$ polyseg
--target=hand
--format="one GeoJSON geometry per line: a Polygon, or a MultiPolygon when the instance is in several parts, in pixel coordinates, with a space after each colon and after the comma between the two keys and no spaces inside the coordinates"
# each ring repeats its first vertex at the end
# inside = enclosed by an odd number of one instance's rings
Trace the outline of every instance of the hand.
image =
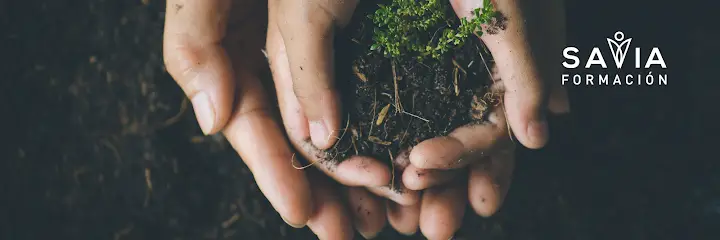
{"type": "Polygon", "coordinates": [[[270,0],[269,5],[270,14],[267,37],[267,50],[283,121],[291,142],[296,148],[301,150],[301,154],[329,176],[346,186],[345,192],[355,227],[364,236],[369,238],[379,233],[387,221],[384,202],[380,197],[388,198],[401,205],[415,205],[419,199],[418,192],[405,189],[398,193],[388,187],[392,176],[388,167],[383,164],[368,157],[354,156],[335,166],[324,161],[325,154],[321,150],[331,147],[337,139],[340,132],[339,113],[340,105],[337,92],[334,88],[333,34],[335,28],[343,27],[351,17],[358,0],[340,1],[322,1],[318,0],[300,1],[286,1],[270,0]]]}
{"type": "MultiPolygon", "coordinates": [[[[569,111],[567,95],[557,81],[548,81],[559,76],[559,54],[564,42],[564,14],[562,1],[542,1],[543,6],[530,6],[518,0],[497,0],[494,5],[506,18],[505,29],[495,34],[486,34],[481,37],[494,57],[496,66],[492,74],[495,81],[494,89],[504,93],[503,105],[492,113],[487,124],[461,127],[452,132],[449,136],[430,139],[415,146],[410,153],[409,160],[412,164],[403,171],[403,182],[409,188],[415,190],[427,189],[417,207],[403,207],[395,216],[389,215],[390,222],[398,231],[409,233],[418,226],[426,237],[433,239],[448,239],[460,226],[467,200],[475,212],[483,216],[490,216],[498,210],[508,190],[514,165],[514,145],[510,137],[508,122],[514,134],[523,145],[530,148],[539,148],[545,145],[548,137],[544,114],[547,109],[554,113],[565,113],[569,111]],[[546,85],[551,85],[549,100],[546,99],[546,85]],[[542,33],[542,38],[532,35],[531,29],[542,33]],[[532,12],[536,8],[545,12],[532,12]]],[[[483,0],[450,0],[459,17],[469,17],[472,10],[482,6],[483,0]]]]}
{"type": "MultiPolygon", "coordinates": [[[[327,119],[339,119],[333,112],[337,110],[337,95],[333,88],[332,69],[332,34],[334,28],[343,26],[349,20],[356,1],[330,3],[323,1],[309,1],[305,2],[285,1],[270,10],[279,12],[277,20],[277,30],[272,30],[274,24],[270,24],[268,35],[268,50],[284,121],[292,142],[295,146],[305,150],[306,156],[316,160],[320,149],[331,147],[337,136],[337,131],[323,132],[329,129],[338,129],[338,121],[327,119]],[[318,112],[324,113],[320,120],[308,120],[316,117],[318,112]],[[311,145],[307,140],[313,141],[311,145]]],[[[501,33],[507,44],[490,47],[499,63],[511,63],[518,60],[526,62],[515,62],[521,69],[516,70],[523,74],[529,74],[533,77],[537,77],[537,73],[528,53],[529,44],[521,45],[528,41],[523,34],[511,34],[501,33]],[[509,49],[525,49],[520,53],[503,53],[509,49]],[[498,50],[505,56],[504,60],[498,59],[498,50]]],[[[362,201],[349,201],[351,205],[357,205],[359,209],[368,209],[367,217],[360,216],[354,211],[356,218],[355,225],[367,236],[377,232],[385,224],[376,218],[382,217],[382,209],[376,198],[359,188],[351,188],[348,192],[351,199],[366,199],[362,201]]],[[[373,192],[381,196],[389,197],[399,204],[389,203],[388,214],[409,216],[420,213],[413,203],[417,201],[417,192],[399,196],[390,194],[381,187],[372,187],[373,192]]],[[[538,99],[544,104],[543,98],[544,86],[536,81],[528,80],[531,84],[535,84],[534,94],[506,94],[506,102],[519,102],[524,105],[538,99]],[[526,99],[512,99],[518,96],[526,99]]],[[[548,135],[541,134],[540,141],[532,140],[528,130],[523,133],[516,133],[523,143],[530,147],[537,148],[545,144],[548,135]]],[[[342,163],[347,169],[367,164],[376,164],[372,160],[355,157],[355,163],[351,160],[342,163]]],[[[336,174],[334,178],[344,184],[354,186],[360,185],[347,178],[343,179],[344,174],[336,174]]],[[[533,109],[525,109],[518,116],[524,116],[526,121],[543,113],[532,113],[533,109]]],[[[466,139],[473,141],[469,136],[475,136],[477,129],[465,129],[456,131],[464,134],[466,139]]],[[[513,28],[513,20],[522,22],[522,17],[510,12],[510,30],[524,32],[513,28]]],[[[500,203],[498,199],[486,199],[487,203],[495,200],[495,207],[480,211],[488,211],[487,215],[492,214],[500,203]]],[[[437,193],[435,199],[445,199],[437,202],[448,203],[454,198],[437,193]]],[[[486,180],[483,184],[475,184],[471,189],[482,189],[493,183],[486,180]]],[[[557,101],[550,101],[555,108],[567,108],[567,104],[557,104],[557,101]]],[[[497,86],[505,86],[505,90],[518,92],[506,83],[497,86]]],[[[493,143],[497,137],[488,134],[487,143],[493,143]]],[[[505,71],[498,76],[512,76],[517,73],[505,71]]],[[[491,134],[498,134],[508,129],[499,130],[496,125],[491,134]]],[[[377,165],[377,173],[388,171],[383,166],[377,165]]],[[[475,147],[466,149],[480,148],[483,143],[468,144],[475,147]]],[[[489,173],[477,175],[471,179],[481,179],[489,173]]],[[[412,152],[422,151],[423,147],[419,146],[412,152]]],[[[333,172],[329,171],[325,167],[325,172],[333,177],[333,172]]],[[[525,127],[538,124],[525,122],[525,127]]],[[[462,187],[460,189],[454,192],[463,195],[462,187]]],[[[510,155],[503,158],[513,159],[510,149],[510,155]]],[[[442,203],[436,210],[443,211],[442,203]]],[[[457,169],[468,164],[455,166],[457,169]]],[[[433,181],[426,181],[430,187],[433,181]]],[[[536,119],[536,123],[545,121],[536,119]]],[[[507,175],[509,181],[510,167],[507,175]]],[[[547,131],[541,128],[539,132],[547,131]]],[[[449,181],[453,178],[443,178],[449,181]]],[[[513,69],[511,66],[504,69],[513,69]]],[[[411,155],[424,155],[411,153],[411,155]]]]}
{"type": "MultiPolygon", "coordinates": [[[[169,0],[167,4],[164,44],[164,55],[167,69],[191,100],[201,128],[206,135],[222,131],[253,173],[259,187],[287,223],[295,227],[307,225],[322,239],[352,238],[352,232],[346,206],[338,198],[334,186],[323,177],[316,174],[306,174],[293,167],[292,161],[295,157],[278,127],[268,93],[257,75],[265,62],[262,53],[262,46],[268,18],[266,6],[272,16],[277,3],[260,0],[232,4],[229,0],[202,1],[198,0],[169,0]]],[[[319,168],[347,186],[371,186],[366,189],[361,187],[351,188],[346,191],[349,198],[359,200],[350,202],[352,209],[362,210],[362,214],[355,212],[356,219],[355,224],[363,235],[374,234],[385,225],[384,209],[379,198],[370,194],[367,190],[396,200],[401,203],[414,204],[418,199],[417,194],[404,194],[402,198],[385,187],[390,181],[389,170],[385,166],[366,158],[353,158],[331,170],[328,165],[319,164],[319,168]]],[[[270,17],[271,23],[267,29],[268,51],[271,59],[281,59],[272,63],[273,73],[285,123],[289,130],[307,131],[307,119],[303,113],[292,115],[293,111],[299,110],[299,101],[295,98],[294,85],[288,67],[288,55],[275,18],[270,17]],[[293,128],[298,120],[302,128],[293,128]]],[[[300,153],[313,162],[318,160],[319,149],[305,142],[307,134],[292,135],[296,148],[308,150],[300,153]]],[[[291,14],[299,9],[288,7],[286,11],[291,14]]],[[[320,42],[325,38],[316,38],[305,41],[320,42]]]]}
{"type": "Polygon", "coordinates": [[[266,62],[261,50],[264,44],[267,19],[266,2],[261,0],[236,1],[224,0],[168,0],[167,4],[164,40],[164,55],[166,68],[190,99],[202,130],[206,134],[212,134],[221,130],[252,172],[260,189],[287,223],[297,228],[307,224],[321,239],[352,238],[351,221],[341,200],[332,185],[322,176],[308,174],[292,167],[291,160],[295,156],[274,116],[274,108],[258,74],[266,62]]]}
{"type": "Polygon", "coordinates": [[[461,226],[466,207],[469,203],[476,213],[482,216],[491,216],[496,212],[507,194],[510,184],[515,161],[515,146],[509,135],[503,108],[499,106],[489,115],[489,122],[479,125],[467,126],[454,130],[448,138],[436,138],[423,142],[412,150],[410,157],[417,150],[431,152],[435,156],[445,153],[457,154],[460,149],[444,149],[442,145],[429,145],[437,143],[447,145],[443,141],[460,141],[472,143],[473,147],[482,148],[471,153],[463,155],[461,159],[451,163],[442,158],[428,160],[426,168],[417,167],[414,162],[405,168],[402,176],[404,184],[410,189],[424,191],[418,206],[401,208],[395,216],[389,215],[389,221],[398,231],[406,233],[419,227],[423,234],[429,239],[449,239],[461,226]],[[471,134],[478,137],[473,139],[471,134]]]}

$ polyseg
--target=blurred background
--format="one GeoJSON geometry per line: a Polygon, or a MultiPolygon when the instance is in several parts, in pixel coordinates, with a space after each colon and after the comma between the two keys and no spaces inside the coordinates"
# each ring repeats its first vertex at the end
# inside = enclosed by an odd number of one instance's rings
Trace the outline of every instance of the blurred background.
{"type": "MultiPolygon", "coordinates": [[[[4,124],[0,141],[0,239],[314,239],[314,235],[307,229],[293,229],[285,225],[257,188],[249,171],[221,136],[203,137],[183,94],[164,69],[161,53],[164,0],[0,0],[0,123],[4,124]]],[[[570,87],[572,116],[553,119],[551,144],[540,152],[521,149],[511,191],[501,212],[486,220],[469,214],[457,237],[469,239],[720,239],[720,158],[713,149],[718,142],[709,131],[717,128],[717,109],[717,92],[718,46],[716,7],[688,2],[578,1],[567,0],[568,43],[584,50],[607,44],[604,39],[620,29],[642,47],[659,47],[668,66],[669,85],[652,87],[570,87]]],[[[388,227],[382,239],[402,239],[388,227]]]]}

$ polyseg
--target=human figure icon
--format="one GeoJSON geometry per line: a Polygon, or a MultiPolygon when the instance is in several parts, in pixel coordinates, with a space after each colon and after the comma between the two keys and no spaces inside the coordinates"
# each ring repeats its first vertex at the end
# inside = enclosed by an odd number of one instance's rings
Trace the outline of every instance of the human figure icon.
{"type": "Polygon", "coordinates": [[[625,58],[631,42],[632,38],[625,39],[624,32],[618,31],[613,35],[614,39],[606,38],[611,52],[612,52],[613,58],[618,69],[622,67],[625,58]]]}

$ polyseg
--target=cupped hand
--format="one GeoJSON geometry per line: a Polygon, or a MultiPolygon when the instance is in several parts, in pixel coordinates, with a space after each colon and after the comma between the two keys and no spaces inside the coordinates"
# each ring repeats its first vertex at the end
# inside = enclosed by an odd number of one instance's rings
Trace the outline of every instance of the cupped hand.
{"type": "Polygon", "coordinates": [[[338,164],[327,161],[329,157],[323,150],[332,147],[342,131],[340,127],[340,103],[338,94],[334,86],[334,48],[333,44],[335,30],[349,23],[358,0],[338,1],[310,0],[306,1],[289,1],[269,0],[270,17],[267,36],[267,50],[283,122],[291,143],[299,150],[302,156],[328,175],[347,187],[343,190],[356,228],[366,239],[374,236],[380,232],[387,222],[385,205],[381,197],[390,199],[401,205],[414,205],[419,199],[419,192],[403,189],[399,192],[389,188],[392,178],[392,174],[387,166],[371,158],[360,156],[354,156],[338,164]]]}
{"type": "Polygon", "coordinates": [[[252,172],[260,189],[286,222],[295,227],[309,226],[321,239],[352,239],[352,224],[344,203],[331,182],[322,176],[306,173],[293,167],[291,160],[295,155],[278,123],[270,95],[258,76],[267,62],[262,52],[267,29],[267,2],[262,0],[235,1],[225,0],[167,0],[164,38],[164,56],[166,68],[191,100],[201,129],[206,134],[222,132],[252,172]]]}
{"type": "MultiPolygon", "coordinates": [[[[545,115],[547,111],[557,114],[569,112],[569,105],[566,92],[555,79],[560,75],[559,54],[565,42],[563,1],[544,1],[496,0],[493,5],[505,18],[495,26],[501,29],[496,33],[483,35],[481,39],[489,49],[495,61],[491,76],[495,82],[492,89],[505,96],[489,117],[489,121],[483,124],[468,125],[455,130],[447,136],[430,139],[422,142],[411,150],[408,158],[410,163],[403,172],[403,183],[411,190],[424,190],[421,201],[415,206],[406,206],[389,217],[391,225],[400,232],[410,233],[418,227],[428,239],[449,239],[460,226],[465,207],[469,204],[476,213],[482,216],[490,216],[498,210],[508,191],[515,162],[513,134],[527,148],[542,148],[549,138],[545,115]]],[[[472,10],[483,6],[483,0],[449,0],[459,17],[471,17],[472,10]]]]}
{"type": "Polygon", "coordinates": [[[339,182],[352,187],[344,189],[350,208],[336,191],[337,187],[325,177],[299,170],[297,161],[301,156],[314,163],[325,159],[322,150],[333,143],[337,131],[322,132],[325,137],[308,141],[312,129],[337,129],[337,96],[332,87],[332,68],[330,39],[333,27],[341,24],[338,16],[349,16],[356,3],[351,1],[344,5],[330,5],[326,2],[300,1],[268,1],[262,0],[234,2],[227,0],[169,0],[167,4],[164,40],[164,55],[166,68],[191,100],[201,129],[206,134],[223,133],[251,170],[261,190],[287,223],[295,227],[307,225],[322,239],[352,239],[352,222],[365,237],[377,234],[386,222],[382,201],[375,194],[393,199],[404,204],[414,204],[418,199],[417,194],[397,194],[386,187],[390,181],[389,168],[369,158],[355,157],[337,166],[317,164],[318,168],[339,182]],[[272,93],[258,76],[268,58],[270,62],[282,116],[292,144],[300,151],[297,157],[289,145],[275,117],[272,93]],[[263,56],[263,40],[267,41],[268,54],[263,56]],[[354,219],[350,219],[348,209],[353,209],[354,219]],[[344,9],[350,12],[338,12],[332,9],[344,9]],[[300,28],[307,32],[295,32],[300,28]]]}

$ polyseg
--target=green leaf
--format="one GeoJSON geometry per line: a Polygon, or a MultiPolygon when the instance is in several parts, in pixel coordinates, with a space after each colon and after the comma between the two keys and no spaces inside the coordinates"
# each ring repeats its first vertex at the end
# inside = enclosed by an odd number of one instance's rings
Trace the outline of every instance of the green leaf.
{"type": "Polygon", "coordinates": [[[464,44],[467,37],[477,30],[481,24],[487,21],[493,12],[491,1],[485,1],[483,8],[473,9],[474,19],[447,17],[451,10],[449,3],[445,0],[388,0],[389,4],[378,4],[379,8],[373,13],[368,15],[375,26],[372,38],[374,42],[370,47],[370,51],[380,50],[387,57],[393,58],[411,55],[420,61],[427,57],[438,59],[445,53],[464,44]],[[435,36],[438,30],[434,29],[439,25],[443,25],[443,31],[435,36]],[[434,32],[433,36],[421,35],[429,32],[434,32]]]}

